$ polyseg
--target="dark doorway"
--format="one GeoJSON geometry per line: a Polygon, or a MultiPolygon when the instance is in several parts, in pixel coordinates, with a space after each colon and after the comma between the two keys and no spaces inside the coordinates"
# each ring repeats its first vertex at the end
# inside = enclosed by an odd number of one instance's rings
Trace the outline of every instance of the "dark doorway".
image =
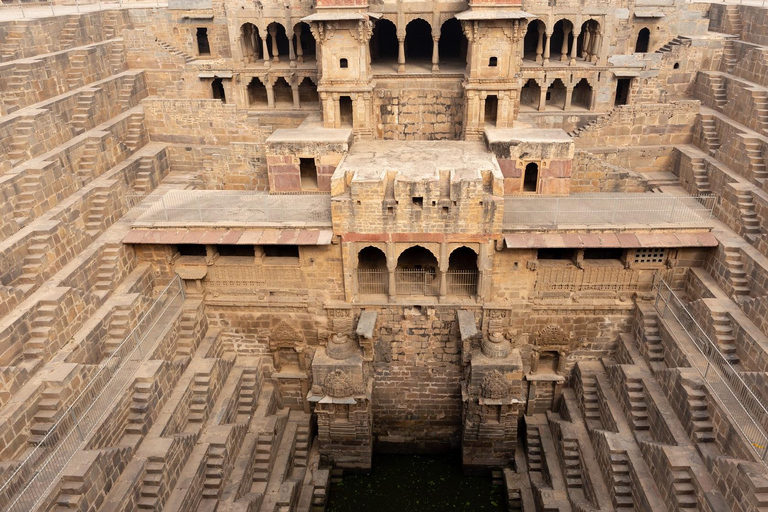
{"type": "Polygon", "coordinates": [[[528,25],[526,34],[524,38],[524,59],[529,60],[535,60],[537,55],[543,52],[543,42],[541,51],[538,50],[539,40],[539,31],[541,26],[543,32],[544,23],[539,20],[533,20],[528,25]]]}
{"type": "Polygon", "coordinates": [[[317,190],[318,186],[318,180],[315,159],[313,158],[300,158],[300,170],[301,186],[302,190],[317,190]]]}
{"type": "Polygon", "coordinates": [[[211,85],[212,89],[212,94],[214,99],[218,99],[222,101],[222,103],[226,103],[225,91],[223,85],[221,78],[215,77],[211,85]]]}
{"type": "Polygon", "coordinates": [[[340,121],[343,126],[353,126],[353,104],[352,100],[350,96],[341,96],[339,100],[340,104],[340,121]]]}
{"type": "Polygon", "coordinates": [[[586,78],[582,78],[573,89],[571,105],[574,107],[589,109],[591,105],[592,92],[592,88],[589,84],[586,78]]]}
{"type": "Polygon", "coordinates": [[[249,105],[255,105],[268,106],[268,100],[266,88],[259,78],[254,77],[248,84],[247,89],[249,105]]]}
{"type": "Polygon", "coordinates": [[[284,77],[278,78],[273,86],[273,91],[275,106],[277,108],[293,108],[293,94],[292,89],[284,77]]]}
{"type": "Polygon", "coordinates": [[[433,41],[432,43],[431,26],[427,22],[421,19],[417,18],[408,23],[406,30],[405,47],[406,57],[406,61],[425,60],[431,60],[433,41]]]}
{"type": "Polygon", "coordinates": [[[316,85],[311,78],[305,77],[299,85],[299,100],[301,105],[306,105],[313,106],[310,104],[315,104],[319,103],[319,98],[316,85]]]}
{"type": "Polygon", "coordinates": [[[202,56],[205,55],[210,55],[210,44],[209,44],[207,28],[203,27],[198,27],[196,30],[196,37],[198,50],[198,54],[202,56]]]}
{"type": "Polygon", "coordinates": [[[537,192],[538,176],[538,164],[534,163],[530,163],[526,165],[524,174],[523,191],[528,192],[537,192]]]}
{"type": "Polygon", "coordinates": [[[485,102],[485,122],[495,126],[497,122],[498,101],[498,97],[495,95],[487,95],[485,102]]]}
{"type": "Polygon", "coordinates": [[[617,83],[615,101],[614,105],[628,105],[632,78],[618,78],[617,83]]]}
{"type": "Polygon", "coordinates": [[[638,34],[635,51],[637,53],[644,53],[648,52],[650,37],[650,30],[647,28],[642,28],[638,34]]]}
{"type": "Polygon", "coordinates": [[[535,109],[539,107],[539,105],[541,94],[541,88],[535,80],[531,78],[526,82],[521,91],[520,105],[530,107],[535,109]]]}
{"type": "Polygon", "coordinates": [[[438,45],[439,59],[441,64],[445,63],[466,64],[467,40],[464,34],[459,21],[455,18],[451,18],[444,23],[441,28],[441,33],[438,45]]]}
{"type": "Polygon", "coordinates": [[[376,22],[370,42],[370,46],[371,62],[391,60],[397,61],[399,43],[398,43],[395,24],[385,19],[381,19],[376,22]]]}

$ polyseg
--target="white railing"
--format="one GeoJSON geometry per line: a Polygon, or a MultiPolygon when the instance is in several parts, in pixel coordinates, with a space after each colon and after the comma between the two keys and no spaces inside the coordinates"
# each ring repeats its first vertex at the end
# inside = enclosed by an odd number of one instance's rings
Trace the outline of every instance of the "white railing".
{"type": "Polygon", "coordinates": [[[130,333],[110,356],[104,361],[84,388],[36,446],[3,482],[0,488],[0,509],[6,512],[25,512],[35,509],[51,491],[62,471],[72,458],[82,447],[95,427],[99,425],[113,402],[121,396],[141,363],[151,352],[158,339],[150,335],[155,327],[165,329],[165,324],[160,321],[172,305],[180,306],[185,297],[182,280],[177,275],[160,294],[130,333]]]}
{"type": "Polygon", "coordinates": [[[389,275],[387,269],[365,269],[359,268],[357,271],[357,285],[359,294],[388,294],[388,283],[389,275]]]}
{"type": "Polygon", "coordinates": [[[399,295],[414,295],[439,296],[439,285],[440,279],[437,272],[420,269],[395,269],[395,275],[396,293],[399,295]]]}
{"type": "Polygon", "coordinates": [[[748,440],[758,457],[764,464],[768,465],[768,437],[765,432],[768,427],[768,412],[760,399],[755,395],[736,369],[729,363],[716,344],[706,334],[671,288],[664,281],[660,279],[656,294],[655,307],[660,317],[668,321],[673,318],[686,334],[699,353],[692,353],[681,346],[692,365],[697,369],[707,384],[718,397],[735,424],[748,440]]]}
{"type": "Polygon", "coordinates": [[[239,192],[204,190],[199,191],[187,190],[174,190],[166,193],[146,208],[145,212],[138,218],[139,222],[201,222],[220,223],[225,220],[241,223],[276,223],[291,222],[305,224],[331,224],[331,204],[330,195],[308,195],[301,198],[289,195],[272,195],[261,192],[239,192]]]}
{"type": "Polygon", "coordinates": [[[623,194],[598,193],[572,195],[567,197],[525,196],[505,196],[504,228],[532,226],[583,225],[656,225],[679,224],[705,224],[710,222],[712,211],[718,199],[714,196],[671,196],[659,194],[623,194]]]}

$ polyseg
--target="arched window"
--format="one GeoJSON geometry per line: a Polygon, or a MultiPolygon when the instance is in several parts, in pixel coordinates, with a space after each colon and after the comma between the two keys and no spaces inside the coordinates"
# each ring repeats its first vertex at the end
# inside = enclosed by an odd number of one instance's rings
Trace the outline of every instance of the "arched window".
{"type": "Polygon", "coordinates": [[[253,23],[246,23],[241,26],[241,49],[244,62],[249,63],[255,62],[261,58],[262,52],[261,44],[262,45],[258,29],[253,23]]]}
{"type": "Polygon", "coordinates": [[[524,192],[536,192],[537,190],[539,169],[537,164],[532,162],[527,164],[524,172],[523,189],[524,192]]]}
{"type": "Polygon", "coordinates": [[[289,45],[285,29],[280,23],[272,22],[266,27],[269,35],[267,39],[267,45],[273,60],[278,61],[280,56],[287,56],[289,53],[289,45]]]}
{"type": "Polygon", "coordinates": [[[554,26],[551,38],[550,49],[552,59],[557,59],[559,54],[559,61],[565,61],[568,59],[573,39],[573,24],[568,19],[560,19],[554,26]]]}
{"type": "Polygon", "coordinates": [[[406,57],[406,62],[410,61],[427,60],[431,62],[433,45],[430,24],[422,19],[418,18],[411,21],[406,27],[405,49],[406,57]]]}
{"type": "Polygon", "coordinates": [[[257,77],[252,78],[247,87],[248,99],[249,105],[260,106],[268,106],[268,100],[266,88],[264,84],[257,77]]]}
{"type": "Polygon", "coordinates": [[[635,50],[636,53],[644,53],[648,52],[649,48],[650,36],[650,30],[647,28],[643,28],[639,31],[638,35],[635,50]]]}
{"type": "Polygon", "coordinates": [[[420,246],[414,246],[404,251],[398,259],[395,277],[398,294],[409,295],[425,295],[434,296],[439,295],[439,267],[436,257],[428,250],[420,246]]]}
{"type": "Polygon", "coordinates": [[[574,107],[584,108],[589,110],[591,106],[592,92],[592,88],[586,78],[582,78],[573,89],[571,106],[574,107]]]}
{"type": "Polygon", "coordinates": [[[299,100],[301,105],[305,105],[312,106],[319,103],[319,98],[316,85],[310,77],[305,77],[300,83],[298,88],[299,90],[299,100]]]}
{"type": "Polygon", "coordinates": [[[546,94],[546,106],[552,106],[561,110],[565,108],[566,88],[561,79],[557,78],[553,82],[549,87],[546,94]]]}
{"type": "Polygon", "coordinates": [[[461,23],[455,18],[451,18],[442,24],[438,48],[440,64],[455,64],[463,66],[466,65],[466,56],[468,43],[461,27],[461,23]]]}
{"type": "Polygon", "coordinates": [[[294,26],[292,35],[296,54],[298,62],[302,63],[302,62],[315,60],[316,48],[316,43],[308,24],[304,22],[300,22],[294,26]]]}
{"type": "Polygon", "coordinates": [[[491,124],[492,126],[496,126],[497,121],[498,101],[498,95],[488,95],[485,100],[485,123],[491,124]]]}
{"type": "Polygon", "coordinates": [[[385,253],[376,247],[369,246],[362,249],[358,254],[357,281],[359,294],[384,294],[388,293],[388,273],[385,253]]]}
{"type": "Polygon", "coordinates": [[[273,86],[273,93],[275,105],[276,108],[293,108],[293,93],[291,87],[284,77],[278,78],[273,86]]]}
{"type": "Polygon", "coordinates": [[[395,24],[388,20],[384,19],[379,19],[375,24],[372,36],[369,44],[371,59],[372,63],[381,62],[397,62],[399,45],[397,37],[397,30],[395,24]]]}
{"type": "Polygon", "coordinates": [[[222,81],[222,79],[218,77],[214,77],[211,85],[212,89],[212,95],[214,99],[218,99],[222,101],[222,103],[226,103],[226,99],[224,87],[222,81]]]}
{"type": "Polygon", "coordinates": [[[543,22],[539,20],[532,20],[528,25],[526,34],[524,38],[524,53],[523,58],[526,60],[541,62],[544,46],[545,30],[545,26],[543,22]]]}
{"type": "Polygon", "coordinates": [[[541,89],[535,79],[531,78],[526,82],[521,91],[520,102],[521,108],[525,107],[534,109],[538,109],[541,93],[541,89]]]}
{"type": "Polygon", "coordinates": [[[478,274],[477,255],[475,251],[466,247],[461,247],[454,250],[449,257],[449,268],[446,278],[448,295],[457,295],[472,296],[477,294],[478,274]]]}
{"type": "Polygon", "coordinates": [[[582,24],[581,31],[577,43],[577,48],[578,56],[587,61],[592,61],[596,56],[597,51],[600,45],[600,41],[601,37],[600,32],[600,24],[595,20],[591,19],[586,21],[582,24]]]}

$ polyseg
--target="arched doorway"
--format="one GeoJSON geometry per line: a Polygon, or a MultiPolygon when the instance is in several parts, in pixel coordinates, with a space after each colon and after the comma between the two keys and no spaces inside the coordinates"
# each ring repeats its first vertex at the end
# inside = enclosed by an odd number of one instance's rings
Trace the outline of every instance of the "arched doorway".
{"type": "Polygon", "coordinates": [[[549,87],[546,94],[546,106],[564,110],[567,90],[565,85],[560,78],[556,78],[549,87]]]}
{"type": "Polygon", "coordinates": [[[582,78],[573,89],[572,96],[571,107],[582,108],[589,110],[591,108],[592,88],[586,78],[582,78]]]}
{"type": "Polygon", "coordinates": [[[531,78],[526,83],[521,90],[520,102],[521,108],[538,109],[541,95],[541,89],[535,79],[531,78]]]}
{"type": "Polygon", "coordinates": [[[433,44],[430,24],[423,19],[417,18],[408,23],[406,27],[405,50],[406,62],[431,61],[433,44]]]}
{"type": "Polygon", "coordinates": [[[532,162],[527,164],[524,172],[523,187],[524,192],[537,192],[539,169],[538,164],[532,162]]]}
{"type": "Polygon", "coordinates": [[[300,83],[298,87],[300,104],[303,106],[316,106],[319,102],[319,97],[316,84],[309,77],[305,77],[300,83]]]}
{"type": "Polygon", "coordinates": [[[398,259],[395,277],[397,295],[420,295],[435,296],[439,295],[439,267],[436,257],[428,250],[420,246],[414,246],[405,250],[398,259]]]}
{"type": "Polygon", "coordinates": [[[523,59],[537,62],[541,62],[544,47],[545,27],[544,23],[540,20],[533,20],[528,25],[526,34],[524,38],[523,51],[523,59]]]}
{"type": "Polygon", "coordinates": [[[300,22],[293,27],[293,42],[297,60],[300,63],[307,61],[312,61],[316,60],[316,43],[308,24],[304,22],[300,22]]]}
{"type": "Polygon", "coordinates": [[[572,22],[566,19],[560,19],[554,26],[550,45],[551,59],[554,60],[559,58],[560,61],[564,61],[568,60],[573,40],[573,26],[572,22]]]}
{"type": "Polygon", "coordinates": [[[452,295],[473,296],[477,294],[478,276],[477,253],[468,247],[459,247],[452,252],[449,258],[449,266],[446,278],[447,290],[447,295],[452,295]]]}
{"type": "Polygon", "coordinates": [[[639,31],[636,43],[635,50],[636,53],[644,53],[648,52],[649,48],[650,38],[650,30],[647,28],[643,28],[639,31]]]}
{"type": "Polygon", "coordinates": [[[249,106],[257,106],[268,107],[268,99],[266,87],[258,77],[252,78],[247,87],[248,98],[249,106]]]}
{"type": "Polygon", "coordinates": [[[388,62],[397,64],[399,42],[398,44],[396,25],[387,19],[381,19],[376,22],[369,45],[371,60],[372,63],[388,62]]]}
{"type": "Polygon", "coordinates": [[[462,29],[461,24],[456,18],[451,18],[442,24],[440,37],[438,45],[439,61],[441,65],[455,65],[466,66],[466,59],[468,43],[462,29]]]}
{"type": "Polygon", "coordinates": [[[214,77],[211,85],[212,91],[212,95],[213,99],[218,99],[222,101],[222,103],[226,103],[226,97],[222,79],[218,77],[214,77]]]}
{"type": "Polygon", "coordinates": [[[241,27],[241,50],[244,63],[253,63],[260,59],[262,54],[262,42],[260,38],[258,29],[253,23],[244,23],[241,27]]]}
{"type": "Polygon", "coordinates": [[[386,257],[383,251],[373,246],[368,246],[359,251],[358,256],[357,278],[358,288],[358,293],[363,294],[384,294],[388,293],[388,272],[387,268],[386,257]]]}
{"type": "Polygon", "coordinates": [[[289,52],[289,43],[286,35],[286,31],[282,24],[276,22],[272,22],[266,27],[269,35],[267,39],[267,44],[270,54],[275,62],[279,61],[279,56],[288,56],[289,52]]]}
{"type": "Polygon", "coordinates": [[[293,98],[293,93],[291,87],[284,77],[279,77],[273,86],[273,92],[275,107],[285,109],[294,107],[293,98]]]}
{"type": "Polygon", "coordinates": [[[586,61],[591,61],[596,58],[597,50],[599,49],[601,36],[600,33],[600,24],[595,20],[591,19],[583,22],[577,44],[577,54],[586,61]]]}

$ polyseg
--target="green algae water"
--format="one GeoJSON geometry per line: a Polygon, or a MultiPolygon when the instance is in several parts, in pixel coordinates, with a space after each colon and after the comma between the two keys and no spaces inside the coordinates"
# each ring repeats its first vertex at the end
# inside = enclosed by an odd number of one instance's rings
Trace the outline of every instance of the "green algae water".
{"type": "Polygon", "coordinates": [[[326,512],[437,512],[484,511],[493,512],[506,510],[503,486],[493,485],[490,477],[469,477],[463,475],[460,457],[452,455],[374,455],[372,474],[368,475],[345,475],[340,483],[332,485],[326,512]]]}

